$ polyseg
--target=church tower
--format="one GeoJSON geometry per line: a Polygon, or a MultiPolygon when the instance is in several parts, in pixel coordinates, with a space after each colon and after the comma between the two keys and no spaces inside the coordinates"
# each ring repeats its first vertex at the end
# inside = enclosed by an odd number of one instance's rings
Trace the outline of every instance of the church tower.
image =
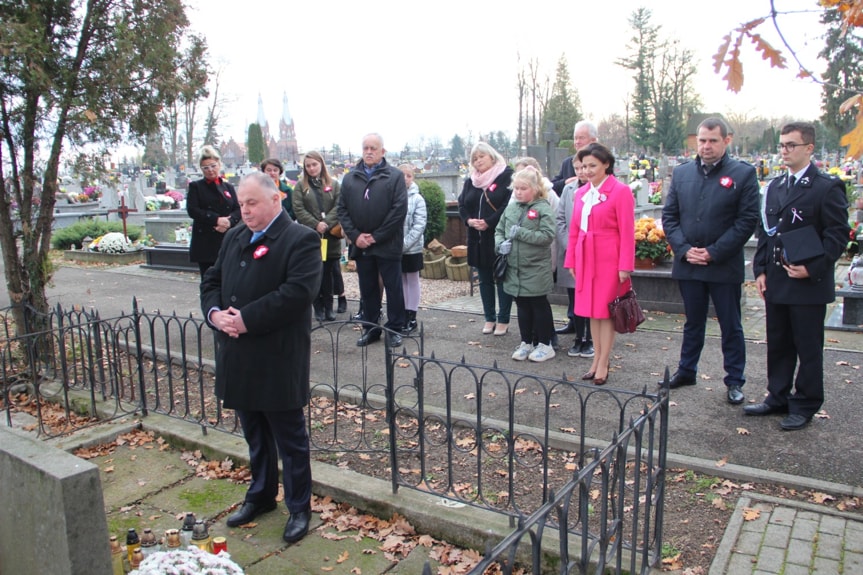
{"type": "Polygon", "coordinates": [[[277,155],[280,160],[287,165],[296,165],[299,160],[298,148],[294,123],[289,110],[288,99],[286,92],[283,92],[283,106],[282,115],[279,124],[279,140],[277,146],[277,155]]]}

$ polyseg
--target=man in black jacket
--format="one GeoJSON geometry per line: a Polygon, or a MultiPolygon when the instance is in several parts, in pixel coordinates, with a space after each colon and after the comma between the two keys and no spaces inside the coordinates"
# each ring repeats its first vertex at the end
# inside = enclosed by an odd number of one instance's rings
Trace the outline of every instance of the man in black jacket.
{"type": "Polygon", "coordinates": [[[671,389],[696,383],[697,367],[704,344],[708,309],[711,299],[720,325],[728,403],[739,404],[745,400],[741,387],[745,384],[745,343],[741,318],[741,300],[745,269],[743,249],[758,223],[759,189],[755,168],[748,164],[731,158],[726,151],[731,139],[727,125],[720,118],[706,118],[699,126],[697,132],[698,157],[693,161],[678,166],[674,171],[662,218],[663,228],[674,252],[672,278],[678,281],[686,318],[678,368],[670,383],[671,389]]]}
{"type": "MultiPolygon", "coordinates": [[[[592,122],[585,120],[581,120],[574,125],[573,134],[573,147],[577,151],[586,147],[590,144],[598,141],[598,131],[596,126],[592,122]]],[[[578,181],[573,166],[573,156],[568,156],[563,162],[559,173],[552,180],[553,190],[560,196],[565,186],[570,183],[578,181]]],[[[564,333],[572,333],[570,330],[564,333]]]]}
{"type": "Polygon", "coordinates": [[[747,415],[788,414],[780,423],[781,430],[803,429],[823,404],[823,354],[826,307],[835,298],[834,275],[835,263],[844,250],[850,230],[844,184],[838,178],[824,174],[811,161],[815,139],[815,129],[810,123],[787,123],[781,130],[779,149],[788,172],[772,181],[767,191],[762,215],[763,229],[760,235],[753,267],[757,287],[765,301],[766,316],[768,396],[761,403],[745,406],[744,411],[747,415]]]}
{"type": "MultiPolygon", "coordinates": [[[[407,209],[407,194],[405,180],[401,171],[389,165],[386,160],[382,136],[372,133],[363,138],[363,159],[343,178],[337,211],[339,221],[347,238],[353,243],[364,320],[372,324],[379,323],[382,297],[378,278],[382,278],[387,297],[387,321],[385,326],[390,331],[389,344],[394,347],[401,344],[400,333],[404,325],[405,317],[402,288],[401,263],[403,244],[403,227],[407,209]]],[[[357,344],[362,347],[380,339],[381,329],[375,326],[365,329],[357,344]]]]}
{"type": "Polygon", "coordinates": [[[282,207],[278,190],[270,177],[258,171],[243,177],[239,185],[238,197],[244,224],[226,232],[216,263],[205,274],[200,288],[202,309],[208,323],[216,332],[216,393],[225,408],[235,410],[249,447],[251,479],[242,507],[225,520],[229,528],[252,522],[260,514],[276,509],[279,482],[278,460],[281,456],[283,471],[284,501],[290,513],[283,535],[285,542],[294,543],[307,534],[310,520],[312,485],[309,442],[304,411],[310,397],[311,305],[318,292],[321,279],[320,237],[312,230],[292,221],[282,207]]]}

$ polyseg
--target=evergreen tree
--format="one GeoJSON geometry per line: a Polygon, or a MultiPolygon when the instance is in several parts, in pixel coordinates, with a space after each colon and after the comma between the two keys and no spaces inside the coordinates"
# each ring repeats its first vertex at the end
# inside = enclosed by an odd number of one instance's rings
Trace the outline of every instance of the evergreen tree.
{"type": "Polygon", "coordinates": [[[822,14],[820,20],[827,28],[824,47],[818,55],[827,62],[827,70],[821,75],[824,82],[822,89],[822,114],[821,119],[828,132],[825,136],[828,149],[837,149],[842,135],[852,130],[856,123],[854,110],[841,114],[838,109],[844,101],[855,93],[863,92],[863,39],[859,28],[852,28],[844,31],[842,25],[842,13],[835,10],[825,10],[822,14]]]}
{"type": "Polygon", "coordinates": [[[464,160],[466,156],[465,144],[463,139],[457,134],[453,136],[450,142],[450,159],[456,162],[464,160]]]}
{"type": "Polygon", "coordinates": [[[654,109],[651,103],[651,78],[653,70],[652,66],[656,56],[659,27],[650,24],[652,11],[644,7],[639,7],[630,16],[629,21],[633,34],[627,46],[631,52],[628,56],[617,61],[616,64],[634,72],[635,89],[633,96],[634,117],[631,122],[632,138],[635,144],[645,150],[652,148],[655,143],[655,124],[654,109]]]}
{"type": "Polygon", "coordinates": [[[258,164],[265,159],[265,145],[262,132],[260,125],[256,123],[251,123],[248,129],[247,140],[246,144],[247,148],[247,158],[250,163],[254,164],[258,164]]]}
{"type": "Polygon", "coordinates": [[[554,122],[558,136],[558,141],[553,144],[558,144],[561,139],[568,139],[573,134],[574,125],[583,118],[580,109],[580,101],[577,91],[572,87],[565,56],[561,55],[557,65],[556,75],[551,94],[543,118],[543,126],[549,121],[554,122]]]}

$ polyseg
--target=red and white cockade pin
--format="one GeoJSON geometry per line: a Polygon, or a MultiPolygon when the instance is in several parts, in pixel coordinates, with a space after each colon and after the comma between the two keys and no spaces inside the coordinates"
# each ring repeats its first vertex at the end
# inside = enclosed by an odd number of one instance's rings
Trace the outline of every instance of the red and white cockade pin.
{"type": "Polygon", "coordinates": [[[488,190],[489,192],[493,192],[497,187],[497,183],[493,183],[489,186],[488,190]]]}
{"type": "Polygon", "coordinates": [[[731,177],[727,176],[723,176],[719,181],[720,185],[726,188],[731,188],[734,183],[731,177]]]}
{"type": "Polygon", "coordinates": [[[230,192],[226,190],[224,193],[225,197],[229,199],[231,198],[230,192]]]}
{"type": "Polygon", "coordinates": [[[527,213],[527,218],[531,220],[535,219],[539,216],[538,215],[536,211],[532,209],[529,209],[527,213]]]}
{"type": "Polygon", "coordinates": [[[253,253],[253,258],[255,259],[259,259],[261,258],[268,253],[269,249],[266,245],[259,245],[261,246],[257,247],[253,253]]]}

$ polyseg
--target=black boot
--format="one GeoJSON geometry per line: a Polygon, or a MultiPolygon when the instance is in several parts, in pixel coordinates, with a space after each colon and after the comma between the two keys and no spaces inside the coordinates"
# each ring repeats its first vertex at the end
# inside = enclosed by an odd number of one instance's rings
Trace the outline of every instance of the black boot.
{"type": "Polygon", "coordinates": [[[315,301],[313,305],[314,311],[314,315],[315,319],[319,322],[323,322],[325,320],[324,309],[323,303],[321,301],[319,297],[315,301]]]}
{"type": "Polygon", "coordinates": [[[334,321],[336,318],[335,314],[333,310],[333,301],[332,297],[324,297],[323,302],[324,316],[326,321],[334,321]]]}
{"type": "Polygon", "coordinates": [[[342,296],[338,296],[338,305],[336,313],[341,314],[347,312],[347,301],[345,295],[340,295],[342,296]]]}
{"type": "Polygon", "coordinates": [[[405,312],[406,320],[405,325],[402,331],[403,335],[409,335],[417,329],[418,325],[416,321],[416,311],[406,310],[405,312]]]}

